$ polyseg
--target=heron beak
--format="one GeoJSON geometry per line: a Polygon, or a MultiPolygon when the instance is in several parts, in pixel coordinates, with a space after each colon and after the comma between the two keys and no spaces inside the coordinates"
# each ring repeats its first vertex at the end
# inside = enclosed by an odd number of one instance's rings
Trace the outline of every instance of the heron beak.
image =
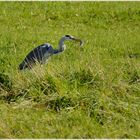
{"type": "Polygon", "coordinates": [[[80,42],[80,46],[83,46],[83,41],[80,39],[76,38],[72,38],[72,40],[79,42],[80,42]]]}

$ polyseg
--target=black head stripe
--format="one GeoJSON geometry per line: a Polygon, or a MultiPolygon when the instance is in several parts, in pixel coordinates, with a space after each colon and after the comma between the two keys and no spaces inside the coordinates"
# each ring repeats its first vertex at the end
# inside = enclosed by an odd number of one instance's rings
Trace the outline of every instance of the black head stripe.
{"type": "Polygon", "coordinates": [[[71,38],[71,36],[69,35],[65,35],[65,37],[67,37],[71,38]]]}

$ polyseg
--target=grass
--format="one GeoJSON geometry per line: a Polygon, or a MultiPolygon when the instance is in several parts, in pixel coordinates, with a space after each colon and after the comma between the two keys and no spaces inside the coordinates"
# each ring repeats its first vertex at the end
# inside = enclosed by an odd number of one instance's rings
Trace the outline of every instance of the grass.
{"type": "Polygon", "coordinates": [[[0,66],[0,138],[139,138],[140,136],[140,63],[140,51],[139,47],[140,35],[140,2],[0,2],[0,66]],[[66,34],[70,34],[85,40],[84,48],[80,49],[78,45],[73,42],[66,42],[67,48],[65,52],[59,55],[52,56],[48,64],[41,67],[37,66],[32,70],[28,70],[24,72],[19,72],[17,68],[19,64],[31,49],[45,42],[51,43],[56,48],[59,39],[66,34]]]}

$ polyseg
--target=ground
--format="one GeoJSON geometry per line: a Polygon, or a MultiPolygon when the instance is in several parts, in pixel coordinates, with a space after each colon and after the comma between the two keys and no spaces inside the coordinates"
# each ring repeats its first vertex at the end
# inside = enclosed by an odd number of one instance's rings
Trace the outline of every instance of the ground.
{"type": "Polygon", "coordinates": [[[0,2],[0,79],[0,138],[140,138],[140,48],[140,2],[0,2]],[[48,42],[56,48],[59,40],[64,34],[70,34],[83,40],[84,44],[83,48],[79,48],[79,44],[72,42],[66,42],[67,50],[59,55],[52,56],[46,65],[42,66],[38,65],[31,70],[19,71],[18,66],[22,61],[28,52],[38,45],[48,42]]]}

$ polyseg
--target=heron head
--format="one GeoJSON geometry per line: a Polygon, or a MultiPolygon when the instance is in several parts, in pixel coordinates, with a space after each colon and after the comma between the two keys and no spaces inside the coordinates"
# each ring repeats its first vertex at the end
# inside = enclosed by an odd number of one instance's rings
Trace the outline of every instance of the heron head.
{"type": "Polygon", "coordinates": [[[73,37],[75,36],[68,35],[66,35],[64,36],[65,40],[72,40],[80,42],[80,46],[83,46],[83,41],[80,39],[73,37]]]}
{"type": "Polygon", "coordinates": [[[64,36],[65,40],[73,40],[74,38],[74,37],[70,35],[66,35],[64,36]]]}

